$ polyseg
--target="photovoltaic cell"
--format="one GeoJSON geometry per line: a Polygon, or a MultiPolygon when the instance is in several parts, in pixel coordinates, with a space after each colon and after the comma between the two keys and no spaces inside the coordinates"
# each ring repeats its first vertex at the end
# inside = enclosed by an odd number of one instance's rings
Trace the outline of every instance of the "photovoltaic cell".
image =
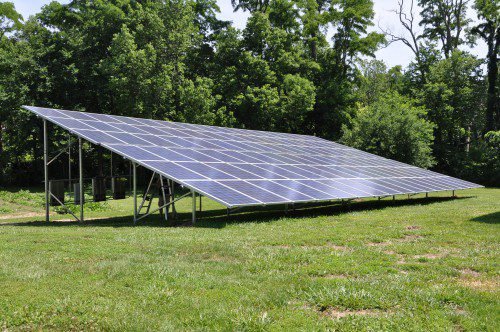
{"type": "Polygon", "coordinates": [[[287,203],[415,193],[481,187],[476,184],[447,176],[361,151],[319,138],[311,136],[219,127],[134,118],[104,114],[96,114],[25,106],[23,107],[89,141],[103,146],[116,153],[213,199],[227,206],[236,206],[287,203]]]}

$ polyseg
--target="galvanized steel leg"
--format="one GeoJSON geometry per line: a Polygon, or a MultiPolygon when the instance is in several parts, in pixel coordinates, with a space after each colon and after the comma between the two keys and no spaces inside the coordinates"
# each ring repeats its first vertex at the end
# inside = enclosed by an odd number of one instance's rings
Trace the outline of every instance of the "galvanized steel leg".
{"type": "Polygon", "coordinates": [[[203,195],[199,194],[199,212],[203,211],[202,210],[202,196],[203,195]]]}
{"type": "Polygon", "coordinates": [[[175,219],[176,217],[175,199],[175,184],[173,180],[171,182],[172,189],[171,190],[171,196],[173,201],[172,204],[172,219],[175,219]]]}
{"type": "Polygon", "coordinates": [[[70,200],[71,198],[71,194],[72,190],[71,185],[72,181],[71,180],[71,142],[71,135],[72,134],[68,133],[68,189],[70,200]]]}
{"type": "MultiPolygon", "coordinates": [[[[164,184],[163,180],[163,176],[159,174],[160,178],[161,191],[163,199],[163,204],[165,204],[167,203],[166,200],[164,184]]],[[[165,213],[164,215],[165,221],[168,221],[168,207],[165,207],[165,213]]]]}
{"type": "Polygon", "coordinates": [[[83,165],[82,140],[79,136],[78,140],[79,142],[79,184],[80,190],[79,194],[80,204],[80,222],[84,222],[84,196],[83,175],[83,165]]]}
{"type": "Polygon", "coordinates": [[[133,182],[133,194],[134,212],[134,225],[137,221],[137,184],[136,171],[137,167],[136,163],[132,163],[133,182]]]}
{"type": "Polygon", "coordinates": [[[196,220],[196,192],[194,191],[192,191],[192,223],[195,224],[196,220]]]}
{"type": "Polygon", "coordinates": [[[49,222],[49,192],[48,171],[48,139],[47,126],[47,122],[44,118],[43,122],[44,148],[44,176],[45,198],[45,208],[46,222],[49,222]]]}

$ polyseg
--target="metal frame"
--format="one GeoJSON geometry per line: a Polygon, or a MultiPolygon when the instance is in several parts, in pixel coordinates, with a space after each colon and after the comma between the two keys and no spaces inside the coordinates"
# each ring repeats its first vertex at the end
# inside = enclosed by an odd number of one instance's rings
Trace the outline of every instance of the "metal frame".
{"type": "MultiPolygon", "coordinates": [[[[190,189],[206,196],[228,207],[249,206],[265,206],[283,204],[283,202],[266,202],[268,203],[260,202],[242,205],[238,204],[234,205],[228,204],[220,199],[213,197],[207,193],[199,190],[188,184],[183,181],[176,180],[178,183],[190,189]]],[[[38,115],[44,119],[46,119],[46,117],[30,107],[26,106],[22,106],[22,108],[26,109],[38,115]]],[[[310,200],[305,200],[302,202],[315,202],[330,201],[333,199],[314,199],[310,200]]],[[[61,127],[77,135],[78,135],[75,131],[61,124],[57,124],[61,127]]],[[[107,146],[106,148],[111,151],[124,156],[125,158],[129,158],[127,156],[122,154],[118,151],[114,151],[111,147],[107,146]]],[[[446,189],[434,189],[426,192],[437,192],[446,191],[446,189]]],[[[150,168],[140,162],[142,161],[135,160],[130,162],[134,162],[147,168],[150,168]]],[[[98,145],[98,142],[94,141],[89,137],[85,139],[98,145]]],[[[478,186],[472,186],[468,187],[462,187],[459,189],[473,188],[480,187],[478,186]]],[[[381,195],[368,195],[362,197],[376,197],[381,195]]],[[[397,194],[405,194],[405,191],[402,192],[397,194]]],[[[86,113],[89,114],[92,118],[92,113],[86,113]]],[[[388,193],[381,193],[384,194],[391,195],[388,193]]],[[[164,176],[169,177],[165,173],[164,176]]],[[[299,203],[299,201],[296,202],[299,203]]]]}
{"type": "MultiPolygon", "coordinates": [[[[147,190],[139,207],[137,204],[137,169],[138,163],[131,161],[133,184],[132,182],[134,209],[134,225],[139,220],[166,207],[165,216],[165,220],[168,220],[168,207],[172,205],[172,216],[174,219],[176,215],[175,202],[189,195],[193,196],[193,211],[192,222],[196,223],[196,192],[192,190],[176,199],[174,195],[175,185],[174,181],[167,179],[167,185],[170,191],[170,201],[166,203],[166,197],[165,192],[163,175],[154,172],[148,185],[147,190]],[[160,176],[160,183],[162,187],[162,193],[165,204],[158,208],[150,212],[149,207],[146,214],[139,216],[139,213],[143,206],[146,196],[148,193],[155,175],[160,176]]],[[[75,214],[60,200],[49,190],[49,171],[48,166],[67,150],[68,154],[68,174],[69,192],[71,198],[71,186],[72,182],[71,171],[71,138],[71,133],[69,133],[68,142],[68,146],[58,151],[53,158],[49,160],[48,137],[48,123],[46,119],[43,119],[43,135],[44,173],[45,209],[45,216],[46,222],[50,222],[50,203],[49,198],[52,197],[74,217],[78,221],[84,223],[84,206],[83,163],[83,139],[78,136],[78,147],[79,189],[80,217],[75,214]]],[[[113,177],[113,151],[111,153],[110,176],[113,177]]],[[[201,211],[201,196],[200,194],[200,213],[201,211]]]]}
{"type": "MultiPolygon", "coordinates": [[[[83,193],[82,184],[82,150],[81,152],[82,147],[81,138],[79,138],[80,172],[80,219],[60,200],[50,191],[49,186],[49,171],[48,166],[55,160],[63,153],[65,152],[65,148],[61,149],[49,162],[48,157],[48,152],[49,154],[48,145],[48,131],[47,122],[44,118],[43,123],[44,151],[44,176],[45,198],[45,210],[46,222],[50,222],[50,205],[49,198],[52,197],[58,202],[60,206],[64,207],[78,222],[83,222],[83,201],[82,197],[83,193]]],[[[69,169],[69,185],[71,188],[71,159],[70,150],[71,144],[69,144],[68,149],[69,163],[68,161],[69,169]]]]}
{"type": "Polygon", "coordinates": [[[136,220],[137,221],[138,221],[160,210],[160,209],[165,208],[178,201],[179,200],[192,194],[192,192],[189,192],[185,194],[170,202],[166,203],[163,205],[152,211],[137,217],[136,220]]]}
{"type": "MultiPolygon", "coordinates": [[[[250,206],[266,206],[283,204],[283,202],[271,202],[265,203],[261,202],[242,205],[229,205],[221,200],[211,196],[202,191],[199,191],[182,181],[177,181],[182,185],[190,189],[193,201],[192,204],[192,222],[196,223],[196,193],[200,196],[200,203],[199,211],[202,212],[202,196],[206,196],[228,207],[228,215],[236,210],[235,208],[250,206]]],[[[61,155],[64,151],[58,151],[57,155],[49,161],[48,158],[48,143],[47,120],[43,115],[39,115],[37,111],[29,110],[34,112],[43,119],[44,137],[44,167],[46,211],[46,220],[49,221],[49,199],[51,194],[49,190],[48,172],[48,167],[55,159],[61,155]]],[[[83,203],[84,205],[83,173],[82,137],[69,128],[58,124],[61,127],[78,136],[79,154],[79,174],[80,196],[80,222],[84,221],[83,203]]],[[[130,184],[133,190],[134,202],[134,224],[139,220],[139,213],[144,203],[143,201],[138,210],[137,201],[137,165],[145,166],[139,161],[129,159],[133,180],[130,184]]],[[[163,205],[162,207],[166,207],[172,205],[172,216],[175,217],[176,211],[174,203],[178,200],[174,197],[175,184],[173,179],[170,180],[171,190],[171,197],[170,202],[163,205]]],[[[69,171],[68,176],[70,196],[71,196],[71,144],[72,146],[71,137],[68,138],[68,163],[69,171]]],[[[106,147],[111,153],[111,177],[113,177],[113,152],[120,154],[120,152],[115,150],[111,147],[106,147]]],[[[314,202],[331,201],[331,199],[314,199],[302,201],[305,202],[314,202]]],[[[169,180],[167,175],[156,173],[160,176],[160,180],[163,188],[163,177],[167,177],[167,185],[169,185],[169,180]]],[[[284,204],[287,213],[289,208],[288,203],[294,207],[293,202],[288,202],[284,204]]],[[[444,191],[442,188],[425,192],[428,198],[428,192],[440,191],[444,191]]],[[[86,138],[90,143],[99,144],[90,138],[86,138]]],[[[391,196],[388,194],[384,196],[378,195],[379,199],[391,196]]],[[[416,194],[418,193],[409,193],[408,198],[416,194]]],[[[452,196],[455,197],[455,190],[452,190],[452,196]]],[[[167,212],[164,219],[169,217],[167,212]]],[[[164,201],[166,198],[163,190],[164,201]]],[[[152,214],[148,211],[147,215],[152,214]]],[[[23,106],[23,108],[30,109],[28,108],[23,106]]],[[[355,198],[350,198],[349,201],[355,198]]],[[[141,219],[145,216],[140,216],[141,219]]],[[[300,203],[299,201],[294,203],[300,203]]]]}
{"type": "Polygon", "coordinates": [[[49,213],[50,213],[49,208],[49,192],[48,171],[48,139],[47,120],[43,119],[43,128],[44,134],[43,132],[44,140],[44,182],[45,188],[45,204],[46,222],[50,222],[49,213]]]}

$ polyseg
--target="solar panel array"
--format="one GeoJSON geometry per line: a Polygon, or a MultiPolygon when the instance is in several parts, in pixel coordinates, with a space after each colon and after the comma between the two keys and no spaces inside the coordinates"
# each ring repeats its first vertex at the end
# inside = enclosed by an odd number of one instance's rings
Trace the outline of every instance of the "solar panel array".
{"type": "Polygon", "coordinates": [[[209,126],[145,119],[24,106],[28,110],[95,144],[100,145],[124,157],[213,199],[229,207],[304,202],[417,193],[480,187],[479,185],[381,157],[313,136],[269,132],[209,126]]]}

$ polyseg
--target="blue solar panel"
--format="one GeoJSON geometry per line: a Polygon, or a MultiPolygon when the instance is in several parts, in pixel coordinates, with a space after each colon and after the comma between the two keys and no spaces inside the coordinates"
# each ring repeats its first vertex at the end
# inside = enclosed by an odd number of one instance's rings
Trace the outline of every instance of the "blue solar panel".
{"type": "Polygon", "coordinates": [[[212,167],[207,164],[196,162],[183,162],[178,164],[188,169],[203,175],[211,179],[235,179],[235,177],[228,174],[212,167]]]}
{"type": "Polygon", "coordinates": [[[325,200],[336,199],[337,197],[329,193],[318,190],[299,182],[291,180],[272,180],[276,183],[285,187],[305,194],[312,197],[317,200],[325,200]]]}
{"type": "Polygon", "coordinates": [[[213,158],[208,154],[201,151],[182,148],[171,148],[171,150],[179,154],[181,154],[190,158],[198,162],[216,162],[220,160],[213,158]]]}
{"type": "Polygon", "coordinates": [[[207,196],[212,197],[216,200],[226,205],[230,206],[247,205],[262,204],[263,202],[259,201],[241,193],[235,190],[231,189],[231,187],[225,186],[215,181],[186,181],[186,184],[197,189],[201,193],[207,196]]]}
{"type": "Polygon", "coordinates": [[[145,161],[143,164],[168,177],[177,179],[181,181],[185,180],[200,179],[208,179],[201,174],[197,173],[186,168],[176,163],[171,162],[149,161],[145,161]]]}
{"type": "Polygon", "coordinates": [[[146,160],[166,160],[160,156],[156,155],[145,150],[139,147],[130,145],[121,145],[115,144],[117,145],[109,145],[110,148],[114,151],[120,154],[125,154],[131,158],[135,160],[141,161],[146,160]]]}
{"type": "Polygon", "coordinates": [[[163,147],[157,146],[150,146],[148,147],[142,147],[142,149],[149,152],[157,155],[162,157],[163,159],[176,162],[179,161],[193,161],[193,159],[189,157],[184,154],[178,153],[171,149],[163,147]]]}
{"type": "Polygon", "coordinates": [[[250,183],[245,181],[220,181],[220,183],[224,184],[229,187],[237,191],[260,201],[265,202],[269,204],[280,203],[285,203],[290,201],[286,198],[273,193],[273,192],[265,190],[250,183]]]}
{"type": "Polygon", "coordinates": [[[145,146],[152,145],[145,140],[144,140],[133,134],[126,133],[112,132],[108,132],[108,134],[122,141],[127,144],[134,145],[143,145],[145,146]]]}
{"type": "Polygon", "coordinates": [[[75,130],[78,134],[84,137],[92,142],[96,142],[99,144],[104,144],[102,143],[111,144],[123,144],[124,142],[106,133],[94,130],[90,131],[91,130],[75,130]]]}
{"type": "Polygon", "coordinates": [[[248,181],[248,182],[262,189],[267,191],[279,193],[279,195],[287,199],[291,202],[296,202],[311,201],[315,200],[315,198],[304,193],[294,190],[295,189],[285,187],[277,183],[271,181],[261,180],[262,181],[256,180],[248,181]]]}
{"type": "Polygon", "coordinates": [[[98,114],[30,107],[23,107],[93,143],[99,144],[125,157],[228,206],[300,202],[424,192],[479,187],[475,184],[374,155],[319,138],[310,136],[218,127],[98,114]]]}
{"type": "Polygon", "coordinates": [[[252,179],[261,178],[261,177],[253,173],[251,173],[235,166],[225,163],[210,163],[209,166],[216,169],[221,171],[227,174],[229,174],[235,178],[246,180],[247,179],[252,179]]]}

